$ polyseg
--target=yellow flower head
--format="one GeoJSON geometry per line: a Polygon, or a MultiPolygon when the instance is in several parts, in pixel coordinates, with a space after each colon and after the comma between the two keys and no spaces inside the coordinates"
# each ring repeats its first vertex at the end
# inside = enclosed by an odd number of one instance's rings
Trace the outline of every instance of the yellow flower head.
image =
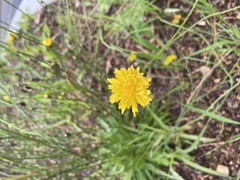
{"type": "Polygon", "coordinates": [[[44,98],[48,99],[47,98],[49,97],[48,94],[44,94],[43,97],[44,98]]]}
{"type": "Polygon", "coordinates": [[[167,57],[163,63],[163,64],[167,66],[168,65],[177,58],[176,55],[173,54],[168,56],[167,57]]]}
{"type": "Polygon", "coordinates": [[[51,66],[55,66],[56,64],[56,62],[55,61],[51,61],[50,64],[51,66]]]}
{"type": "Polygon", "coordinates": [[[17,38],[17,34],[13,33],[10,33],[10,34],[6,42],[8,43],[6,44],[12,44],[13,41],[17,38]]]}
{"type": "Polygon", "coordinates": [[[52,45],[53,42],[51,38],[47,38],[43,40],[42,43],[43,45],[48,47],[52,45]]]}
{"type": "Polygon", "coordinates": [[[174,14],[174,16],[172,22],[172,23],[177,24],[179,23],[182,17],[180,14],[174,14]]]}
{"type": "Polygon", "coordinates": [[[3,95],[3,100],[9,102],[10,101],[10,97],[5,95],[4,97],[3,95]]]}
{"type": "Polygon", "coordinates": [[[131,51],[131,53],[128,57],[128,59],[131,63],[132,62],[136,59],[137,56],[135,51],[131,51]]]}
{"type": "Polygon", "coordinates": [[[108,88],[112,91],[112,95],[110,97],[110,102],[112,103],[119,102],[119,106],[118,107],[121,111],[122,115],[126,109],[132,108],[133,115],[136,116],[136,112],[138,112],[138,108],[137,105],[139,104],[143,106],[145,106],[149,104],[152,99],[149,95],[152,93],[148,89],[150,85],[151,79],[143,76],[145,74],[141,73],[140,74],[140,69],[138,66],[135,70],[133,66],[132,66],[127,69],[123,68],[114,70],[115,78],[109,78],[107,79],[109,83],[108,88]]]}

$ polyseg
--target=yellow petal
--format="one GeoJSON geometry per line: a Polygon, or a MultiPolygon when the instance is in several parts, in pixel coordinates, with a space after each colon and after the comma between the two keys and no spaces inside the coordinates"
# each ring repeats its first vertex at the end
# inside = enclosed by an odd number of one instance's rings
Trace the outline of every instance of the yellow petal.
{"type": "Polygon", "coordinates": [[[51,38],[47,38],[45,39],[44,39],[42,43],[43,45],[49,47],[47,46],[51,46],[53,42],[51,38]]]}
{"type": "Polygon", "coordinates": [[[176,55],[173,54],[168,56],[167,57],[164,62],[163,64],[167,66],[168,65],[177,58],[176,55]]]}
{"type": "Polygon", "coordinates": [[[128,57],[128,59],[131,63],[132,62],[137,58],[137,55],[135,51],[131,51],[131,53],[128,57]]]}

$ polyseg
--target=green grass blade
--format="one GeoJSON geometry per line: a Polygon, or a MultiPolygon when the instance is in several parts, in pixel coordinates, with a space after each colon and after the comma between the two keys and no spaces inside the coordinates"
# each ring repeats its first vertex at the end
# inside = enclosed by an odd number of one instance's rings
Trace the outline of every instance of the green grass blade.
{"type": "Polygon", "coordinates": [[[226,175],[218,172],[216,171],[202,166],[187,159],[181,158],[179,158],[181,161],[185,163],[191,167],[192,167],[200,171],[210,174],[217,176],[224,177],[228,177],[228,178],[230,177],[226,175]]]}
{"type": "Polygon", "coordinates": [[[235,121],[217,114],[204,110],[194,107],[188,106],[187,105],[185,106],[197,112],[202,114],[203,115],[214,119],[221,122],[225,123],[236,124],[240,124],[240,122],[235,121]]]}
{"type": "Polygon", "coordinates": [[[193,151],[195,149],[196,149],[204,134],[208,126],[209,120],[208,122],[202,130],[200,134],[199,134],[197,138],[194,142],[193,144],[192,142],[192,145],[186,149],[183,150],[178,148],[177,146],[177,150],[181,152],[182,153],[189,153],[193,151]]]}

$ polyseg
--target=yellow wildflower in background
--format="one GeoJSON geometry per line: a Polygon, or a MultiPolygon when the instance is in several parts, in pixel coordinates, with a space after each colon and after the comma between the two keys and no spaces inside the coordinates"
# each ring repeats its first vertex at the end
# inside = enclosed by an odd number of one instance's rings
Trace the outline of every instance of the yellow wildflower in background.
{"type": "Polygon", "coordinates": [[[51,66],[55,66],[56,65],[56,61],[51,61],[50,64],[51,66]]]}
{"type": "Polygon", "coordinates": [[[44,94],[43,97],[44,98],[48,99],[47,98],[49,97],[48,94],[44,94]]]}
{"type": "Polygon", "coordinates": [[[3,95],[3,100],[7,102],[11,101],[10,100],[10,97],[5,95],[4,97],[3,95]]]}
{"type": "Polygon", "coordinates": [[[63,91],[59,93],[61,94],[58,95],[58,99],[62,99],[63,97],[64,95],[65,97],[65,92],[63,91]]]}
{"type": "Polygon", "coordinates": [[[180,14],[174,14],[174,16],[172,22],[172,23],[176,24],[180,24],[179,23],[182,17],[180,14]]]}
{"type": "Polygon", "coordinates": [[[10,34],[6,42],[8,44],[12,44],[13,41],[17,38],[17,34],[13,33],[10,33],[10,34]]]}
{"type": "Polygon", "coordinates": [[[43,45],[48,47],[52,45],[53,42],[51,38],[47,38],[43,40],[42,43],[43,45]]]}
{"type": "Polygon", "coordinates": [[[12,44],[15,39],[17,38],[17,34],[13,33],[10,33],[6,42],[8,44],[12,44]]]}
{"type": "Polygon", "coordinates": [[[163,64],[167,66],[168,65],[177,58],[176,55],[173,54],[168,56],[167,57],[163,63],[163,64]]]}
{"type": "Polygon", "coordinates": [[[131,51],[131,53],[128,57],[128,59],[131,63],[132,62],[136,59],[137,56],[135,51],[131,51]]]}
{"type": "Polygon", "coordinates": [[[132,108],[133,115],[136,116],[136,112],[138,112],[138,108],[137,105],[140,104],[141,106],[145,106],[149,104],[152,99],[149,95],[152,93],[148,89],[150,85],[151,79],[143,76],[145,74],[141,73],[140,74],[140,69],[138,66],[135,70],[133,66],[132,66],[127,69],[123,68],[114,70],[115,78],[108,78],[107,81],[111,84],[107,87],[111,90],[112,94],[110,97],[110,101],[112,104],[116,102],[120,102],[118,107],[121,111],[122,115],[126,109],[132,108]]]}

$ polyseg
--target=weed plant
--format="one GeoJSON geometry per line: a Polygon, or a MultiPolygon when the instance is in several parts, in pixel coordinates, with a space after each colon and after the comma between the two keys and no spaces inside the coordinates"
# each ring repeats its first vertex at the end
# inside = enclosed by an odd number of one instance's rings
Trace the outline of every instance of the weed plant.
{"type": "MultiPolygon", "coordinates": [[[[202,172],[229,178],[231,177],[195,163],[194,158],[190,154],[201,143],[211,142],[216,139],[203,137],[211,119],[224,123],[240,124],[237,121],[218,115],[218,111],[222,106],[231,92],[238,86],[240,81],[233,82],[239,71],[239,58],[229,71],[224,65],[224,59],[229,55],[239,55],[239,44],[240,32],[236,26],[232,26],[222,15],[240,8],[238,7],[219,12],[211,4],[204,0],[188,1],[183,1],[187,6],[184,13],[181,9],[173,8],[169,2],[167,8],[161,9],[156,1],[139,0],[133,1],[121,0],[77,1],[61,0],[50,7],[46,7],[40,23],[36,23],[36,16],[26,16],[21,24],[21,30],[15,32],[9,28],[8,32],[12,34],[10,40],[1,44],[1,52],[5,54],[0,61],[0,77],[1,81],[0,94],[1,99],[0,103],[0,142],[0,173],[2,178],[27,179],[156,179],[183,179],[176,171],[176,166],[181,162],[202,172]],[[107,78],[113,78],[114,68],[128,68],[131,64],[139,66],[146,76],[152,77],[152,101],[148,107],[139,107],[139,111],[134,118],[129,109],[122,115],[116,105],[109,102],[110,93],[108,86],[107,78]],[[195,61],[212,68],[202,78],[198,86],[193,81],[191,70],[187,65],[190,61],[195,61]],[[204,94],[200,93],[205,82],[216,68],[220,69],[224,74],[222,82],[204,94]],[[203,47],[188,54],[175,50],[190,34],[198,42],[203,42],[203,47]],[[208,106],[200,106],[198,101],[224,84],[230,84],[229,89],[208,106]],[[175,83],[173,88],[165,94],[158,95],[154,92],[159,81],[171,81],[175,83]],[[208,120],[198,135],[187,134],[188,130],[195,123],[204,119],[208,120]],[[178,117],[172,117],[172,97],[177,95],[179,100],[176,105],[180,108],[178,117]],[[182,79],[174,76],[174,71],[185,71],[190,74],[189,79],[182,79]],[[126,60],[131,51],[136,51],[136,58],[132,63],[126,60]],[[165,78],[152,70],[168,71],[170,76],[165,78]],[[188,114],[195,112],[192,120],[185,122],[185,118],[188,114]],[[168,29],[174,33],[169,39],[164,34],[168,29]],[[183,15],[177,20],[171,21],[176,13],[183,15]],[[187,89],[191,92],[186,100],[184,93],[187,89]],[[208,30],[201,28],[200,23],[205,23],[208,30]],[[190,20],[197,14],[200,19],[190,20]],[[206,54],[205,59],[201,59],[201,54],[206,54]]],[[[239,138],[237,134],[232,140],[239,138]]]]}

